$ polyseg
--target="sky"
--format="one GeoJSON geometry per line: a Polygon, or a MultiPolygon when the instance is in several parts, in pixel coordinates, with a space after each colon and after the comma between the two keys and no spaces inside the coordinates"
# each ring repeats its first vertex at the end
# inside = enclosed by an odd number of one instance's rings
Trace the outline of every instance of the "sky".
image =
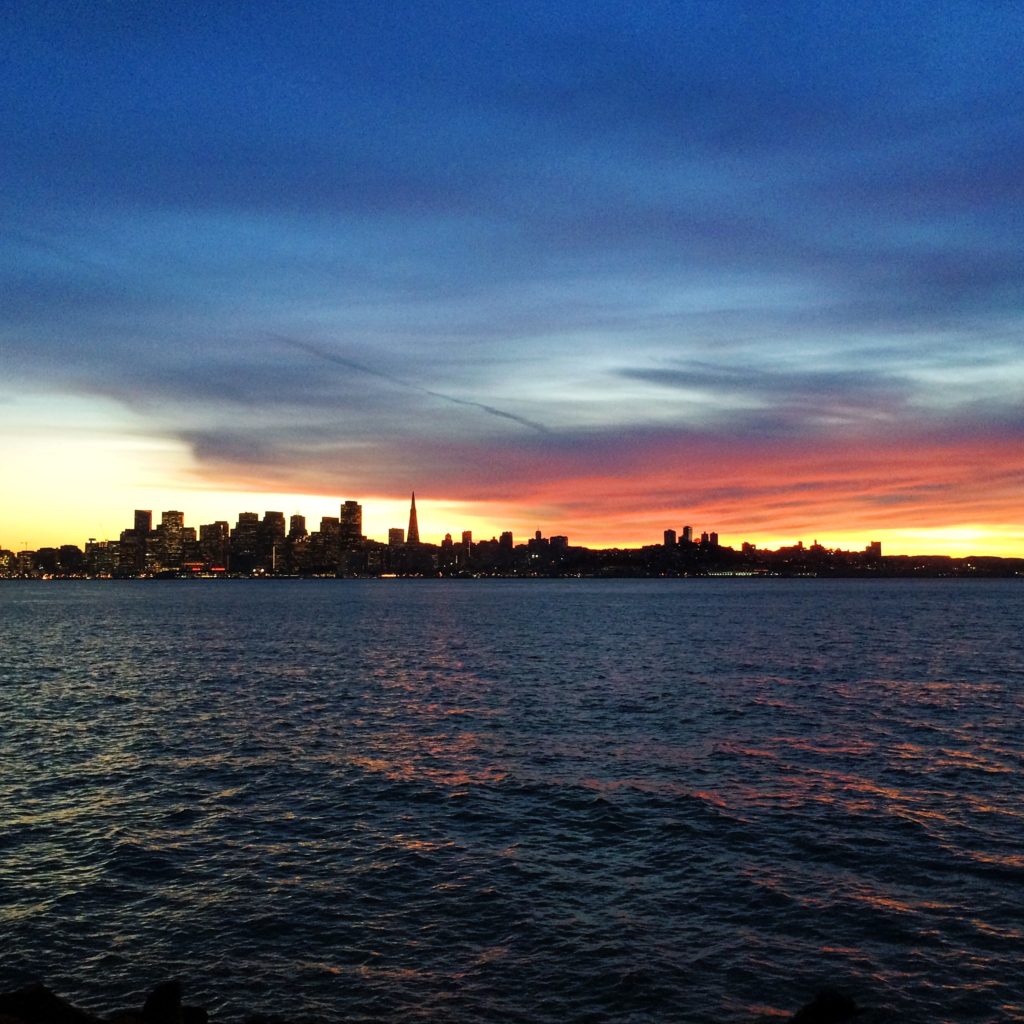
{"type": "Polygon", "coordinates": [[[562,534],[590,546],[656,544],[665,528],[718,531],[724,544],[819,542],[853,549],[880,539],[886,553],[1024,554],[1024,5],[1013,3],[530,2],[164,3],[5,2],[0,53],[0,437],[3,453],[0,546],[13,549],[118,536],[136,508],[181,509],[192,526],[251,510],[336,516],[339,500],[360,499],[371,537],[403,524],[414,488],[424,540],[462,531],[562,534]]]}

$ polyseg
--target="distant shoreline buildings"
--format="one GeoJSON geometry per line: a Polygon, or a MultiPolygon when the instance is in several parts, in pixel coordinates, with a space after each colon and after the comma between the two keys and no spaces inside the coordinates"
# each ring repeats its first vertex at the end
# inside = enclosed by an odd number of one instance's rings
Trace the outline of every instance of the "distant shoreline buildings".
{"type": "Polygon", "coordinates": [[[342,501],[337,517],[322,517],[318,530],[308,531],[305,517],[276,511],[239,513],[233,529],[226,519],[189,528],[181,511],[164,511],[154,526],[152,510],[135,510],[133,524],[115,540],[88,540],[84,549],[72,544],[16,552],[0,548],[0,579],[99,578],[127,579],[211,577],[574,577],[796,576],[1024,576],[1023,558],[882,555],[880,542],[872,542],[862,551],[833,550],[816,542],[766,550],[744,542],[739,550],[721,545],[717,531],[703,531],[697,539],[690,525],[664,531],[661,542],[637,548],[592,549],[570,545],[567,536],[544,537],[539,529],[526,543],[515,544],[512,532],[477,542],[468,530],[456,541],[449,532],[439,545],[421,542],[413,491],[407,529],[390,528],[387,543],[370,539],[362,531],[362,504],[353,500],[342,501]]]}
{"type": "Polygon", "coordinates": [[[915,577],[919,575],[973,575],[1008,578],[1024,574],[1024,558],[883,555],[881,542],[872,542],[862,551],[846,551],[803,542],[769,551],[745,542],[738,550],[721,544],[714,529],[695,536],[692,526],[665,530],[661,543],[637,548],[594,549],[570,546],[567,536],[543,537],[541,530],[522,544],[515,544],[511,530],[487,541],[474,541],[471,530],[464,530],[458,542],[448,533],[438,545],[421,542],[415,492],[410,503],[408,528],[391,527],[386,543],[369,539],[362,533],[362,506],[356,501],[342,501],[337,516],[323,516],[317,529],[309,531],[304,515],[285,516],[284,512],[241,512],[233,527],[225,520],[186,527],[182,511],[166,511],[155,525],[151,509],[136,509],[132,523],[116,541],[89,540],[83,549],[73,544],[15,552],[0,548],[0,579],[123,579],[343,577],[706,577],[710,575],[783,575],[787,577],[915,577]]]}

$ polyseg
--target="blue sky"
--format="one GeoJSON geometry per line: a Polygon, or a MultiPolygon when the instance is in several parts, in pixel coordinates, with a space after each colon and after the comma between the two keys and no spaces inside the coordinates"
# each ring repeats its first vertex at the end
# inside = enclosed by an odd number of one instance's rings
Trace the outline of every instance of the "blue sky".
{"type": "MultiPolygon", "coordinates": [[[[410,490],[492,516],[596,541],[637,541],[694,517],[728,533],[785,537],[804,529],[867,537],[884,529],[962,531],[1002,550],[1024,548],[1018,517],[1024,495],[1022,298],[1024,157],[1024,6],[1007,3],[799,4],[278,4],[9,3],[1,48],[0,429],[29,447],[42,437],[129,439],[169,450],[162,487],[221,495],[232,515],[231,492],[398,499],[410,490]],[[832,487],[835,498],[808,505],[799,495],[832,487]]],[[[0,520],[2,544],[50,493],[26,478],[0,520]]],[[[110,497],[131,504],[138,468],[112,460],[110,497]]]]}

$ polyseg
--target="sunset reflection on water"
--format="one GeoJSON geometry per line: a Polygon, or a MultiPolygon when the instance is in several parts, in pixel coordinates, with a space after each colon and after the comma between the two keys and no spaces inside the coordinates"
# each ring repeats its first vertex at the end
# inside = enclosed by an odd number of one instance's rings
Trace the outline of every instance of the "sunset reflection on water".
{"type": "Polygon", "coordinates": [[[196,997],[231,1013],[243,1003],[278,1012],[274,994],[299,979],[307,1012],[327,1018],[438,1019],[466,1024],[484,1019],[700,1019],[709,1007],[726,1020],[791,1011],[823,981],[841,979],[873,1002],[964,1024],[1018,1018],[1024,830],[1021,790],[1024,652],[1012,643],[1017,590],[956,583],[956,602],[939,586],[689,581],[415,582],[385,588],[369,583],[125,587],[69,584],[8,605],[6,759],[0,797],[8,811],[0,835],[0,919],[14,941],[0,963],[9,976],[30,968],[73,995],[71,963],[102,962],[104,986],[144,984],[176,969],[195,978],[196,997]],[[27,629],[40,615],[62,621],[62,630],[27,629]],[[898,670],[906,643],[921,649],[898,670]],[[258,979],[244,994],[232,978],[258,979]],[[899,616],[899,631],[875,627],[899,616]]]}

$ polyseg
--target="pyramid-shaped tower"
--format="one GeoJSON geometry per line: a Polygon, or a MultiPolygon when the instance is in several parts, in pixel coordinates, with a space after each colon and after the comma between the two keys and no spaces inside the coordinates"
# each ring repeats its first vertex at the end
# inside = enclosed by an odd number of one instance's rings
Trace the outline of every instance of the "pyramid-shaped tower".
{"type": "Polygon", "coordinates": [[[406,538],[406,544],[420,544],[415,497],[415,493],[413,490],[412,494],[408,528],[406,538]]]}

